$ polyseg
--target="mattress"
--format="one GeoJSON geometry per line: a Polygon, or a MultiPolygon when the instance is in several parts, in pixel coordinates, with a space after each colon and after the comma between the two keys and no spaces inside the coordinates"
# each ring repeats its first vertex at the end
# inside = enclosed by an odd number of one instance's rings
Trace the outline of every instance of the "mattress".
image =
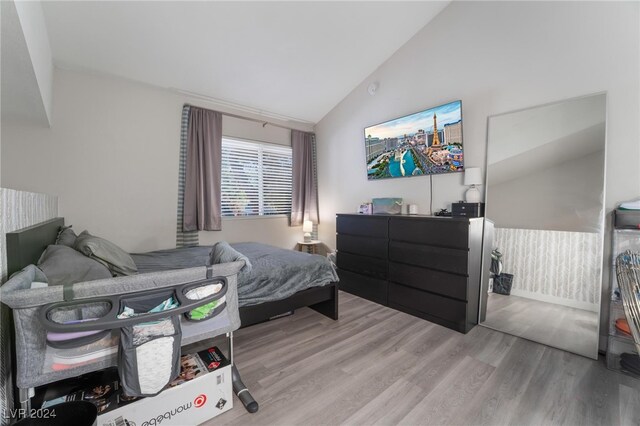
{"type": "MultiPolygon", "coordinates": [[[[338,276],[330,261],[324,257],[276,247],[260,243],[248,242],[231,244],[234,249],[248,258],[252,266],[249,272],[241,271],[238,276],[238,294],[239,306],[248,306],[266,302],[284,299],[298,292],[309,288],[322,286],[338,281],[338,276]]],[[[209,264],[212,246],[199,246],[193,247],[162,250],[146,253],[131,255],[138,268],[138,273],[146,273],[201,266],[209,264]]]]}

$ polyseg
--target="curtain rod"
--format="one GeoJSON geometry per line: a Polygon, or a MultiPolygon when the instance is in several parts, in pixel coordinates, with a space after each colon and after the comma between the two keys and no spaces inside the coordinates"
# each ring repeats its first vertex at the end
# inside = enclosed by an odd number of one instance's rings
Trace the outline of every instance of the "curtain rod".
{"type": "MultiPolygon", "coordinates": [[[[263,128],[267,125],[269,125],[289,130],[294,130],[301,131],[307,133],[312,133],[289,127],[275,123],[264,120],[241,116],[236,114],[228,113],[220,111],[216,111],[225,116],[231,117],[254,122],[261,123],[263,128]]],[[[202,108],[202,107],[197,106],[189,104],[184,104],[191,107],[202,108]]],[[[207,109],[206,107],[202,109],[207,109]]]]}

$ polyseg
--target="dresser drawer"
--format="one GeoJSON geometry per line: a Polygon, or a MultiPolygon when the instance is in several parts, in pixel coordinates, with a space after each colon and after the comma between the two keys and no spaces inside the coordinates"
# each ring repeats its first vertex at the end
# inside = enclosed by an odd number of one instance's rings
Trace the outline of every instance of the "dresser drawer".
{"type": "Polygon", "coordinates": [[[466,302],[458,301],[448,298],[401,285],[393,283],[389,283],[388,295],[389,307],[406,307],[418,314],[425,314],[431,317],[439,318],[456,325],[456,329],[464,329],[466,320],[466,312],[467,306],[466,302]]]}
{"type": "Polygon", "coordinates": [[[356,255],[338,251],[337,256],[337,266],[341,269],[347,270],[352,272],[381,279],[387,279],[387,262],[381,261],[378,259],[364,256],[356,255]]]}
{"type": "Polygon", "coordinates": [[[391,217],[389,224],[389,238],[392,240],[405,242],[463,249],[468,249],[468,232],[469,224],[467,220],[449,219],[431,219],[403,218],[391,217]]]}
{"type": "Polygon", "coordinates": [[[339,284],[339,289],[356,295],[383,305],[387,305],[387,295],[388,285],[387,281],[365,276],[340,269],[338,269],[338,274],[340,279],[339,284]]]}
{"type": "Polygon", "coordinates": [[[468,250],[463,250],[443,248],[398,242],[391,241],[389,247],[389,258],[391,261],[443,271],[463,275],[467,275],[468,271],[468,250]]]}
{"type": "Polygon", "coordinates": [[[372,216],[363,215],[359,216],[339,215],[337,217],[336,230],[338,234],[345,234],[375,238],[388,238],[388,217],[372,216]]]}
{"type": "Polygon", "coordinates": [[[337,236],[337,250],[340,252],[346,252],[354,254],[378,258],[386,261],[388,254],[388,240],[386,239],[372,238],[339,234],[337,236]]]}
{"type": "Polygon", "coordinates": [[[389,277],[391,281],[420,290],[426,291],[458,299],[462,301],[467,301],[467,277],[408,265],[390,262],[389,267],[389,277]]]}

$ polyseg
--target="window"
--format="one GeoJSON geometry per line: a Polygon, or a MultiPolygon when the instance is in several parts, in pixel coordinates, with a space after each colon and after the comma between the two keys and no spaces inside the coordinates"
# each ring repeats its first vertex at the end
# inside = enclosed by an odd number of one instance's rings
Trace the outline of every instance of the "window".
{"type": "Polygon", "coordinates": [[[292,151],[290,147],[254,142],[223,138],[222,143],[222,170],[221,203],[222,216],[264,216],[286,214],[290,214],[291,210],[292,176],[292,151]]]}

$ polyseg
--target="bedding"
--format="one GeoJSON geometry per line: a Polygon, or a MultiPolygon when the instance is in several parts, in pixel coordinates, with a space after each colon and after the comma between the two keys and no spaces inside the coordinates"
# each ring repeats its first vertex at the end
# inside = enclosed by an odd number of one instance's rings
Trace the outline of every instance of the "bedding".
{"type": "Polygon", "coordinates": [[[138,272],[136,266],[130,255],[122,249],[113,243],[105,239],[91,235],[85,229],[77,238],[74,245],[74,249],[104,264],[111,271],[114,276],[121,276],[132,275],[138,272]]]}
{"type": "Polygon", "coordinates": [[[167,249],[144,253],[132,253],[131,256],[140,274],[203,266],[209,264],[212,246],[195,246],[193,247],[187,247],[172,249],[167,249]]]}
{"type": "Polygon", "coordinates": [[[239,278],[241,281],[252,271],[252,265],[249,259],[244,255],[231,247],[229,243],[223,241],[215,244],[211,251],[210,258],[211,264],[227,263],[237,261],[244,261],[245,265],[239,274],[239,278]]]}
{"type": "Polygon", "coordinates": [[[65,245],[49,245],[40,258],[37,265],[46,277],[49,285],[72,284],[80,282],[111,278],[113,274],[102,264],[65,245]]]}
{"type": "Polygon", "coordinates": [[[233,254],[226,247],[230,247],[248,259],[249,267],[243,268],[238,275],[238,288],[239,306],[247,306],[284,299],[298,292],[309,288],[322,286],[338,281],[338,277],[329,260],[324,257],[275,247],[259,243],[250,242],[233,244],[219,243],[215,246],[202,246],[163,250],[131,255],[140,273],[154,272],[207,265],[211,260],[226,261],[233,258],[233,254]]]}
{"type": "Polygon", "coordinates": [[[73,248],[76,242],[77,236],[72,228],[72,225],[68,226],[62,226],[57,236],[55,243],[57,245],[64,245],[73,248]]]}
{"type": "Polygon", "coordinates": [[[322,286],[339,281],[337,274],[328,259],[322,256],[283,249],[260,243],[239,243],[230,245],[248,258],[252,265],[251,272],[239,279],[238,295],[241,306],[248,306],[265,302],[284,299],[298,292],[309,288],[322,286]]]}

